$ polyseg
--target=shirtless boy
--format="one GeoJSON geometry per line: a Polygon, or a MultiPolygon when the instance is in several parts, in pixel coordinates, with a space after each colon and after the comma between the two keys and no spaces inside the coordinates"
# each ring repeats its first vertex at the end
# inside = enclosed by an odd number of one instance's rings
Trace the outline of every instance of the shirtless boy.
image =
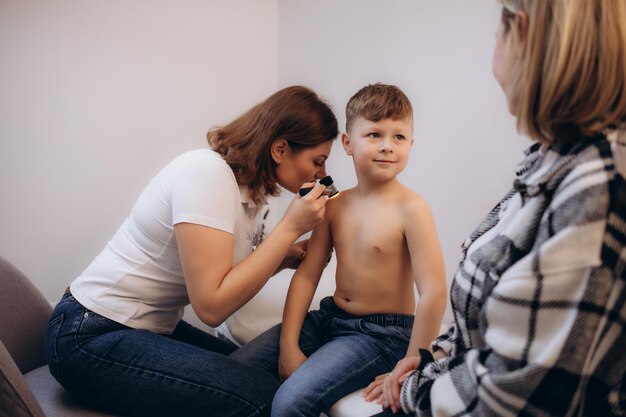
{"type": "Polygon", "coordinates": [[[430,208],[424,199],[400,183],[396,177],[405,168],[413,141],[412,107],[404,93],[395,86],[375,84],[363,88],[349,100],[346,110],[346,131],[342,136],[343,148],[353,159],[358,182],[355,187],[341,192],[327,203],[324,222],[314,230],[304,259],[291,281],[281,325],[269,330],[232,355],[236,359],[265,368],[285,380],[275,397],[272,407],[272,416],[317,416],[342,397],[369,384],[376,376],[389,371],[406,355],[417,355],[419,348],[428,349],[429,344],[438,334],[446,303],[446,290],[443,260],[430,208]],[[307,312],[332,247],[337,255],[336,290],[333,296],[323,299],[318,311],[307,312]],[[417,306],[414,297],[414,283],[419,295],[417,306]]]}

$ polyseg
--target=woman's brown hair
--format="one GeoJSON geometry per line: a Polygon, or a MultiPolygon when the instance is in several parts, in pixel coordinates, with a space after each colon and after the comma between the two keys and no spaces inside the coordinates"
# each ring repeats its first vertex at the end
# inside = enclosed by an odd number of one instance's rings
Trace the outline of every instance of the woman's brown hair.
{"type": "Polygon", "coordinates": [[[502,22],[507,34],[509,70],[513,80],[512,84],[519,98],[516,114],[518,129],[535,139],[550,142],[557,140],[566,140],[570,137],[591,137],[626,121],[626,1],[620,0],[499,0],[503,6],[502,22]],[[519,17],[516,13],[521,11],[528,15],[528,30],[524,48],[520,48],[519,17]],[[521,53],[522,64],[516,68],[512,63],[515,52],[521,53]]]}
{"type": "Polygon", "coordinates": [[[338,126],[336,118],[329,106],[313,91],[303,86],[291,86],[278,91],[227,125],[210,130],[207,135],[209,145],[224,158],[233,171],[239,185],[248,186],[254,202],[261,202],[266,194],[274,196],[279,193],[275,171],[276,165],[271,156],[271,146],[278,139],[284,139],[294,153],[336,138],[338,134],[338,126]]]}

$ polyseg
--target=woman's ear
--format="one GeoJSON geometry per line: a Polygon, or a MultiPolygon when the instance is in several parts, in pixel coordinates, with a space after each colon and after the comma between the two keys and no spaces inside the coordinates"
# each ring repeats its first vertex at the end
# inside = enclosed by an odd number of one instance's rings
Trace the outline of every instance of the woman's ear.
{"type": "Polygon", "coordinates": [[[290,149],[288,142],[284,139],[277,139],[272,143],[271,148],[271,157],[278,166],[282,160],[290,149]]]}
{"type": "Polygon", "coordinates": [[[341,140],[343,147],[347,155],[350,156],[352,155],[352,151],[348,134],[345,131],[343,134],[342,132],[341,140]]]}
{"type": "Polygon", "coordinates": [[[518,37],[517,42],[518,47],[517,50],[519,57],[523,56],[526,46],[528,37],[529,21],[528,14],[523,11],[519,11],[515,13],[515,23],[513,23],[517,25],[517,33],[518,37]]]}

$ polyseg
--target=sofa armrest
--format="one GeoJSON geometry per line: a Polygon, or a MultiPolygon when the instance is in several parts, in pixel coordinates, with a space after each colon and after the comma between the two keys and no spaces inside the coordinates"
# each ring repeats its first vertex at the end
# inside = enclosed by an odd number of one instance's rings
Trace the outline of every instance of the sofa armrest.
{"type": "Polygon", "coordinates": [[[25,379],[2,342],[0,340],[0,415],[16,417],[45,417],[45,415],[28,386],[25,379]]]}

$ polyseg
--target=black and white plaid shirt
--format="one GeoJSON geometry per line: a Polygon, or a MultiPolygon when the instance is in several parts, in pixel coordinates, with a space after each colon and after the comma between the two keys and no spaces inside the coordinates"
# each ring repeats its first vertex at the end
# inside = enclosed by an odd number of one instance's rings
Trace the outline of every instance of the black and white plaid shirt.
{"type": "Polygon", "coordinates": [[[533,145],[518,168],[513,188],[463,244],[463,256],[451,288],[451,301],[455,320],[448,332],[433,343],[433,349],[444,349],[451,357],[430,363],[410,377],[403,385],[401,400],[405,412],[426,416],[622,416],[626,414],[626,255],[626,132],[620,129],[601,139],[560,146],[533,145]]]}

